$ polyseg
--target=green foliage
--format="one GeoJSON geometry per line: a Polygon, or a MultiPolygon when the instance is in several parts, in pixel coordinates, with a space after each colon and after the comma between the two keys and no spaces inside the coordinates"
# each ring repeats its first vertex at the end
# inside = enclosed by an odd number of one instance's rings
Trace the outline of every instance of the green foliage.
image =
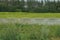
{"type": "Polygon", "coordinates": [[[59,14],[60,10],[60,2],[59,1],[57,2],[53,1],[55,2],[51,2],[47,0],[48,1],[45,0],[45,5],[42,0],[41,2],[36,1],[32,0],[34,1],[30,1],[28,0],[26,4],[24,1],[25,0],[20,1],[18,0],[16,1],[12,0],[11,4],[10,2],[0,2],[0,11],[3,12],[1,11],[6,12],[34,12],[41,13],[39,12],[43,13],[46,12],[44,13],[49,12],[57,13],[58,12],[59,14]],[[27,7],[26,8],[26,6],[27,6],[27,7]]]}
{"type": "Polygon", "coordinates": [[[31,26],[30,24],[19,24],[19,23],[15,23],[13,24],[13,23],[9,23],[9,24],[0,24],[0,40],[52,40],[52,38],[55,38],[56,39],[56,38],[60,38],[60,32],[59,31],[60,31],[60,25],[37,25],[37,24],[32,24],[31,26]],[[57,37],[55,38],[55,37],[57,37]]]}
{"type": "Polygon", "coordinates": [[[18,30],[18,28],[15,28],[17,27],[13,24],[14,25],[10,24],[3,24],[5,25],[1,24],[0,25],[0,33],[1,31],[0,35],[0,39],[3,40],[21,40],[20,34],[18,30]],[[13,26],[14,26],[14,27],[13,28],[13,26]],[[18,31],[18,32],[17,33],[17,31],[18,31]]]}

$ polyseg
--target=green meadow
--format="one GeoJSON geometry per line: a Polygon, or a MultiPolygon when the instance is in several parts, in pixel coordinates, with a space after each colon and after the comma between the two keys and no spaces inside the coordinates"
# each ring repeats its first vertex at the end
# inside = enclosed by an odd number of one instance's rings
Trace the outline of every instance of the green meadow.
{"type": "Polygon", "coordinates": [[[13,23],[9,23],[7,24],[0,24],[0,40],[60,40],[60,25],[44,25],[32,24],[34,25],[26,24],[21,24],[17,23],[11,24],[13,23]]]}
{"type": "MultiPolygon", "coordinates": [[[[45,25],[31,24],[26,24],[14,23],[8,22],[10,23],[0,23],[0,40],[60,40],[60,25],[55,25],[57,24],[53,25],[45,25]]],[[[58,13],[34,13],[20,12],[0,12],[0,18],[60,18],[60,14],[58,13]]]]}
{"type": "Polygon", "coordinates": [[[60,18],[60,13],[34,13],[22,12],[0,12],[0,18],[60,18]]]}

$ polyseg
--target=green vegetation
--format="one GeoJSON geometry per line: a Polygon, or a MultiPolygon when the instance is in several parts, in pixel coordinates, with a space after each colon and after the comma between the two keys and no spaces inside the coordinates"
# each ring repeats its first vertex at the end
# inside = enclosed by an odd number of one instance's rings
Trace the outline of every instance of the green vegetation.
{"type": "Polygon", "coordinates": [[[22,12],[0,12],[0,18],[60,18],[60,13],[34,13],[22,12]]]}
{"type": "Polygon", "coordinates": [[[37,0],[25,0],[27,1],[23,0],[19,1],[20,0],[9,0],[11,1],[5,0],[6,1],[2,0],[4,1],[0,1],[0,12],[33,12],[42,13],[46,12],[44,13],[48,12],[53,13],[51,12],[56,13],[58,13],[56,12],[60,13],[60,1],[59,0],[55,1],[57,0],[50,1],[52,0],[40,0],[40,2],[37,0]]]}
{"type": "Polygon", "coordinates": [[[11,24],[13,23],[9,23],[7,24],[0,24],[0,40],[60,40],[60,25],[42,25],[32,24],[34,25],[26,24],[21,24],[17,23],[11,24]]]}

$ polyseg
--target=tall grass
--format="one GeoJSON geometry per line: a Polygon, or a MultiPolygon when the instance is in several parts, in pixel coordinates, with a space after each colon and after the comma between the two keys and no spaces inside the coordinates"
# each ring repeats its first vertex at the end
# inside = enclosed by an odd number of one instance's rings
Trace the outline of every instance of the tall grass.
{"type": "Polygon", "coordinates": [[[58,37],[60,40],[60,25],[44,25],[32,24],[34,25],[26,24],[22,24],[16,23],[14,24],[11,23],[7,24],[0,24],[0,40],[52,40],[56,39],[57,40],[58,37]]]}

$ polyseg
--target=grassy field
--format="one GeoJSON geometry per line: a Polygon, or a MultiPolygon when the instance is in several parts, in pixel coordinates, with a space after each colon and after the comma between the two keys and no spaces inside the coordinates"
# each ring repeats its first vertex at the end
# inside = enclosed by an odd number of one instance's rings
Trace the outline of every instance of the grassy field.
{"type": "Polygon", "coordinates": [[[60,18],[60,13],[33,13],[21,12],[0,12],[0,18],[60,18]]]}
{"type": "MultiPolygon", "coordinates": [[[[60,25],[45,25],[31,24],[24,24],[14,23],[14,24],[10,22],[11,23],[5,23],[7,24],[1,23],[0,24],[0,40],[60,40],[60,25]]],[[[33,13],[19,12],[0,12],[0,18],[60,18],[60,14],[58,13],[33,13]]]]}
{"type": "Polygon", "coordinates": [[[0,24],[0,40],[60,40],[60,25],[37,25],[36,23],[36,25],[22,24],[14,23],[16,24],[9,23],[7,24],[0,24]]]}

